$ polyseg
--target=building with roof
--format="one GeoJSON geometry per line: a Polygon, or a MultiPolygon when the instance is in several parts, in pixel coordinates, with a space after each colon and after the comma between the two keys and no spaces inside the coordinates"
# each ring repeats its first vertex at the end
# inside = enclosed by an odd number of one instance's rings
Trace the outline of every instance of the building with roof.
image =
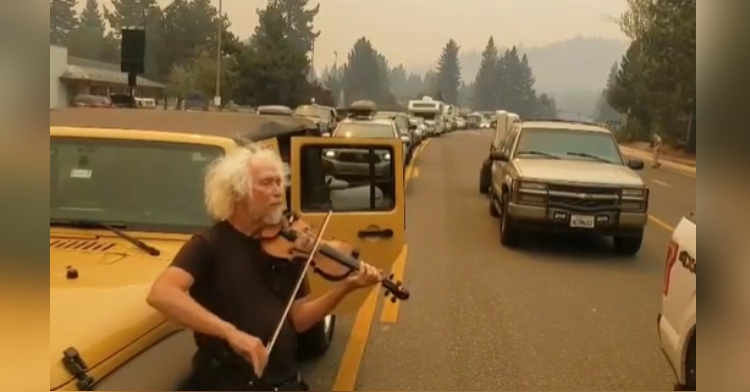
{"type": "MultiPolygon", "coordinates": [[[[129,93],[127,74],[120,72],[120,64],[113,64],[69,56],[67,48],[50,44],[50,108],[67,107],[74,97],[81,94],[103,96],[108,96],[115,94],[129,93]]],[[[138,76],[135,96],[147,98],[162,98],[167,85],[138,76]]]]}

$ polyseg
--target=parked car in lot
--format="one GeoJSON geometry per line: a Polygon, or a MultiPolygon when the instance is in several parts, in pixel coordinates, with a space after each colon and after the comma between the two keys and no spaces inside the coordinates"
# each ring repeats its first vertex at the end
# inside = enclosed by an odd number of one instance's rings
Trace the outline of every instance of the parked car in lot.
{"type": "Polygon", "coordinates": [[[619,149],[619,145],[610,131],[592,124],[555,120],[525,121],[506,134],[498,148],[490,153],[492,176],[489,209],[491,215],[499,219],[502,245],[518,246],[522,231],[531,230],[576,233],[614,237],[615,250],[622,255],[635,255],[641,248],[647,223],[650,193],[643,180],[635,171],[644,169],[644,162],[639,160],[626,161],[619,149]]]}

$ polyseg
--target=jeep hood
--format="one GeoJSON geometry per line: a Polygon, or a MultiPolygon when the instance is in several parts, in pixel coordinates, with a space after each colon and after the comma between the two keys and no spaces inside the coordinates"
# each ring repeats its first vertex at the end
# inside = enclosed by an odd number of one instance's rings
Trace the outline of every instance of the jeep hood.
{"type": "Polygon", "coordinates": [[[567,160],[529,159],[515,159],[514,164],[520,175],[524,179],[598,186],[609,186],[642,187],[644,183],[641,177],[634,171],[626,166],[587,161],[567,160]]]}
{"type": "Polygon", "coordinates": [[[163,318],[147,305],[146,297],[152,283],[158,275],[169,263],[175,250],[154,241],[148,242],[164,252],[158,257],[150,257],[131,247],[112,240],[102,248],[99,241],[59,240],[50,238],[50,389],[59,388],[73,379],[62,364],[63,351],[72,347],[76,349],[89,367],[93,368],[163,322],[163,318]],[[54,247],[61,241],[68,244],[77,242],[78,250],[54,247]],[[68,276],[68,267],[76,270],[78,277],[68,276]],[[96,251],[97,247],[105,251],[96,251]]]}

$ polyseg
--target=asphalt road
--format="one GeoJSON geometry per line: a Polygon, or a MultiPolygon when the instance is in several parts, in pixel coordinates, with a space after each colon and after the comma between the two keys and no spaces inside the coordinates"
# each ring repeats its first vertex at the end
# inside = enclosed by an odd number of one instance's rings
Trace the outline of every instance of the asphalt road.
{"type": "Polygon", "coordinates": [[[665,252],[672,229],[685,213],[696,210],[696,177],[667,169],[647,169],[641,174],[652,190],[651,220],[643,249],[635,259],[614,256],[608,240],[549,236],[530,236],[520,250],[508,250],[499,244],[499,223],[488,215],[488,200],[477,192],[478,172],[489,143],[488,133],[460,132],[433,141],[419,154],[408,191],[408,248],[404,276],[414,298],[396,308],[389,304],[362,310],[356,318],[341,320],[332,349],[322,360],[309,365],[306,374],[314,390],[416,391],[577,390],[626,390],[637,391],[672,390],[673,376],[659,348],[656,325],[665,252]]]}

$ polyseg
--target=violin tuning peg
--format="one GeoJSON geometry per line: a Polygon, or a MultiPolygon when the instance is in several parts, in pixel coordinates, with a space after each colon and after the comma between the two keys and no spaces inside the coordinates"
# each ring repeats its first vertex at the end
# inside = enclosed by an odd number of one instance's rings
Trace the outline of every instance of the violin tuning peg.
{"type": "Polygon", "coordinates": [[[394,274],[390,274],[388,280],[393,280],[395,276],[394,274]]]}
{"type": "Polygon", "coordinates": [[[398,300],[396,297],[392,297],[390,300],[392,304],[396,304],[398,300]]]}
{"type": "Polygon", "coordinates": [[[388,298],[389,297],[391,293],[389,291],[385,291],[384,294],[385,298],[388,298]]]}

